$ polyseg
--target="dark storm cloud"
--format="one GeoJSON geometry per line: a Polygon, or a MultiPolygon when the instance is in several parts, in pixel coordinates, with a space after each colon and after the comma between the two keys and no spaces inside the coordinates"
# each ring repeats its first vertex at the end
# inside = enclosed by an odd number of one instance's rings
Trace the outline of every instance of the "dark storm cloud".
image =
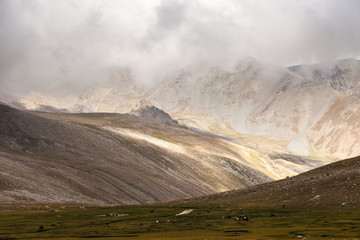
{"type": "Polygon", "coordinates": [[[251,55],[261,60],[286,65],[330,61],[340,58],[351,57],[358,58],[360,54],[360,32],[358,28],[360,24],[360,0],[305,0],[297,1],[279,0],[267,1],[223,0],[215,1],[201,0],[195,1],[167,0],[135,0],[131,1],[119,0],[80,0],[76,1],[64,0],[1,0],[0,5],[0,91],[12,94],[24,94],[30,91],[46,91],[54,94],[60,88],[67,88],[76,91],[99,81],[106,80],[110,72],[119,67],[126,66],[131,68],[139,81],[149,84],[159,81],[167,73],[193,62],[205,61],[210,63],[227,65],[233,63],[246,56],[251,55]]]}

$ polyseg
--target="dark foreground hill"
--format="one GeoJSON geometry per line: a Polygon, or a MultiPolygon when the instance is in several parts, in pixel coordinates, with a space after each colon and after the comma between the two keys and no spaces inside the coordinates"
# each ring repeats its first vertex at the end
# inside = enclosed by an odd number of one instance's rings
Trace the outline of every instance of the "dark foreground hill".
{"type": "Polygon", "coordinates": [[[31,113],[19,110],[0,104],[0,200],[21,200],[47,202],[77,202],[97,204],[129,204],[164,201],[204,195],[253,185],[272,180],[272,178],[257,170],[236,160],[190,149],[198,143],[204,148],[208,148],[218,152],[225,152],[230,150],[220,149],[222,140],[198,135],[174,122],[149,119],[128,115],[100,113],[89,114],[45,113],[31,113]],[[179,145],[179,140],[185,144],[179,145]]]}
{"type": "Polygon", "coordinates": [[[328,207],[332,206],[347,207],[360,207],[360,157],[356,157],[324,166],[296,176],[278,181],[259,185],[240,190],[225,193],[217,194],[207,197],[201,198],[201,201],[207,200],[213,202],[229,203],[239,205],[249,204],[262,205],[275,205],[287,207],[288,206],[299,208],[306,207],[328,207]]]}

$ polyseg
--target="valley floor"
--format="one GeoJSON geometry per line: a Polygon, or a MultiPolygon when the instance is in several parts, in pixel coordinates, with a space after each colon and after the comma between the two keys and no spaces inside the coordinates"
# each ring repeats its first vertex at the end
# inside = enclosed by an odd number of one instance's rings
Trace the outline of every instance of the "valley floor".
{"type": "Polygon", "coordinates": [[[135,206],[100,207],[68,204],[59,205],[2,203],[0,209],[0,239],[85,239],[89,238],[96,239],[212,239],[360,239],[360,209],[343,208],[341,207],[316,209],[312,208],[304,209],[297,209],[280,206],[246,205],[241,207],[229,204],[219,205],[211,202],[203,203],[176,202],[178,203],[135,206]],[[187,214],[175,216],[186,209],[194,209],[187,214]],[[243,220],[244,215],[249,221],[243,220]]]}

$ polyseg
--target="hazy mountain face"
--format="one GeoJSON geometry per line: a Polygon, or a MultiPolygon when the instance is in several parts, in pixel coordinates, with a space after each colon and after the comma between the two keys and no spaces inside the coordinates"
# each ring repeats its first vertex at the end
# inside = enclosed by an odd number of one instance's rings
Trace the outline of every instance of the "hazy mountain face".
{"type": "Polygon", "coordinates": [[[62,104],[61,100],[39,94],[26,97],[19,100],[26,108],[39,109],[41,105],[50,105],[60,109],[65,107],[73,112],[115,112],[124,113],[132,111],[142,104],[154,105],[167,112],[181,123],[206,131],[222,135],[235,136],[240,133],[256,136],[263,136],[278,139],[284,147],[295,154],[324,157],[335,159],[350,157],[360,154],[359,146],[360,140],[356,133],[360,130],[357,121],[359,113],[360,73],[360,64],[358,60],[350,59],[341,60],[331,63],[312,65],[297,66],[286,68],[262,63],[253,58],[246,58],[238,63],[232,70],[225,69],[218,66],[211,66],[204,64],[193,64],[171,74],[160,84],[152,88],[141,86],[137,84],[132,74],[127,70],[122,69],[103,84],[84,91],[80,96],[74,98],[66,105],[62,104]]]}
{"type": "Polygon", "coordinates": [[[168,82],[159,88],[150,96],[151,100],[170,113],[177,112],[177,116],[182,115],[178,112],[193,112],[220,117],[237,132],[260,136],[272,137],[286,141],[288,150],[301,155],[318,155],[336,159],[359,155],[360,153],[357,134],[359,127],[355,120],[358,114],[359,100],[358,96],[360,77],[359,61],[350,59],[330,63],[311,66],[299,66],[286,69],[267,65],[252,59],[247,59],[242,62],[232,71],[226,71],[216,68],[185,69],[173,80],[168,82]]]}

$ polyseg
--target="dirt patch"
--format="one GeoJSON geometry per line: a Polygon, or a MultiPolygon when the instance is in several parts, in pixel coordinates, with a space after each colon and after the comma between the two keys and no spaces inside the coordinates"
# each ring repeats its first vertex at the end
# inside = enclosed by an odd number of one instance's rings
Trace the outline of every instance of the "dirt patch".
{"type": "Polygon", "coordinates": [[[185,209],[185,210],[175,215],[178,216],[185,215],[190,213],[194,210],[192,209],[185,209]]]}

